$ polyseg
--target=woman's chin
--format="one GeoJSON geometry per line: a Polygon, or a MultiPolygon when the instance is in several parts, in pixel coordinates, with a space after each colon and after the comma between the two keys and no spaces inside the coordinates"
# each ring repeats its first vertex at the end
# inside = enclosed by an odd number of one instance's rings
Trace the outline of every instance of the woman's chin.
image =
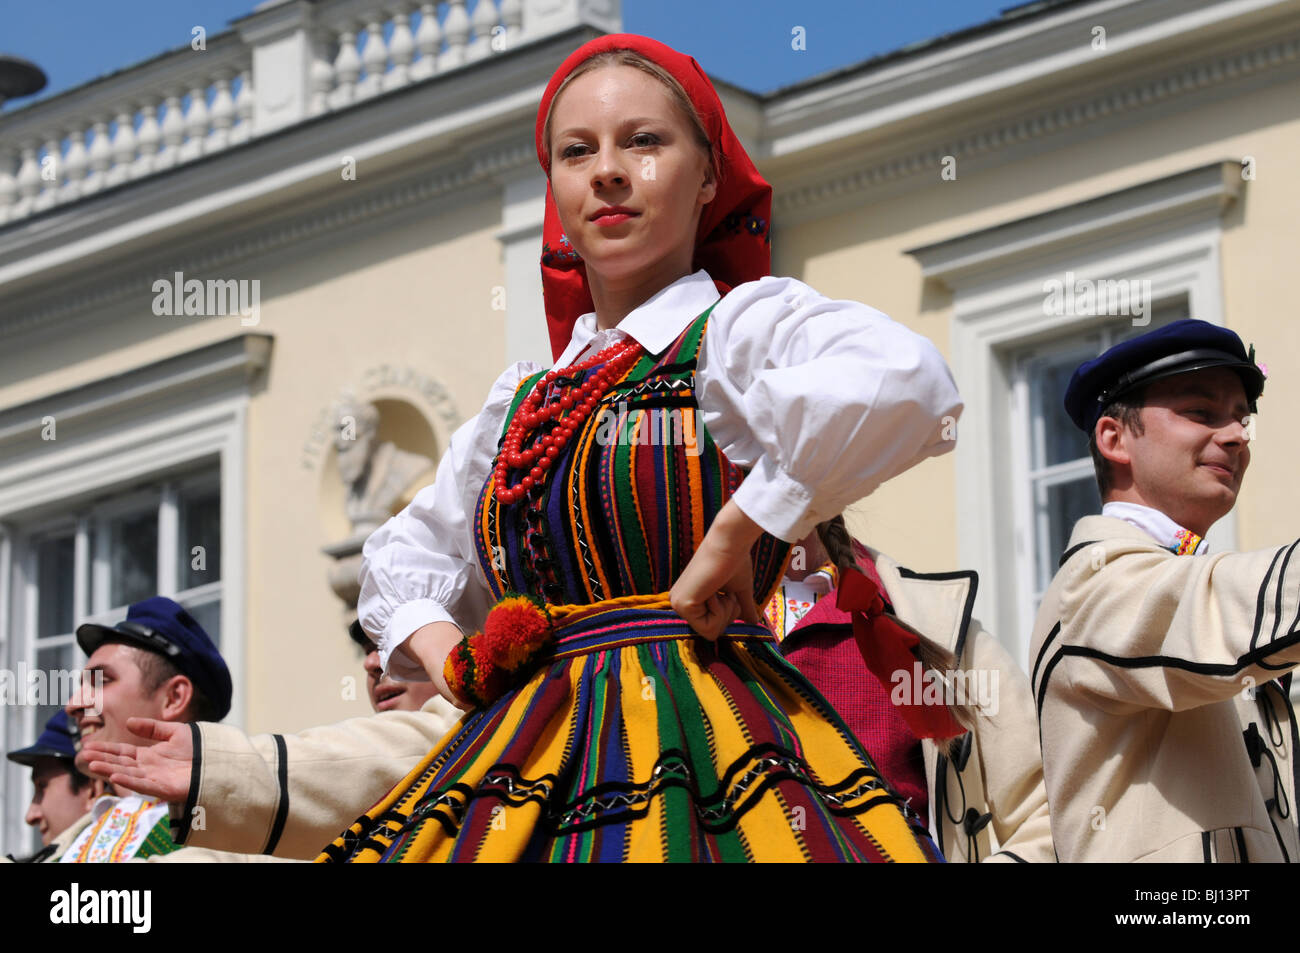
{"type": "Polygon", "coordinates": [[[616,240],[603,240],[582,256],[589,276],[594,273],[607,280],[620,280],[625,279],[645,270],[647,263],[643,254],[638,254],[637,249],[629,247],[629,243],[616,240]]]}
{"type": "Polygon", "coordinates": [[[653,275],[662,273],[667,266],[665,256],[647,255],[642,248],[620,247],[614,242],[606,242],[604,247],[595,252],[590,258],[584,257],[588,278],[598,283],[640,285],[653,275]]]}

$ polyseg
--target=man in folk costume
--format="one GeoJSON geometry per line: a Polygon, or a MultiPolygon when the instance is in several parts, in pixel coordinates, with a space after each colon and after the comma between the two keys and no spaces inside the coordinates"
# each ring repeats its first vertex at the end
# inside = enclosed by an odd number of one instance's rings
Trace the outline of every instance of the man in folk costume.
{"type": "Polygon", "coordinates": [[[11,752],[6,756],[9,760],[31,768],[34,793],[25,818],[26,824],[37,828],[44,848],[33,856],[22,858],[23,862],[40,862],[48,858],[60,856],[91,820],[88,812],[103,790],[102,782],[82,773],[74,763],[76,748],[69,730],[66,711],[60,710],[48,720],[44,729],[33,745],[11,752]]]}
{"type": "Polygon", "coordinates": [[[1265,377],[1235,333],[1202,321],[1183,319],[1117,345],[1076,370],[1065,392],[1065,410],[1089,437],[1103,502],[1102,514],[1078,521],[1036,618],[1031,654],[1054,842],[1061,861],[1249,862],[1300,860],[1295,811],[1295,717],[1288,699],[1292,669],[1300,660],[1300,561],[1292,557],[1300,543],[1248,553],[1211,553],[1202,537],[1235,503],[1250,457],[1251,420],[1265,377]]]}
{"type": "MultiPolygon", "coordinates": [[[[83,744],[75,757],[78,769],[93,774],[84,742],[91,737],[106,743],[120,743],[134,737],[128,723],[135,718],[151,718],[164,723],[223,719],[231,706],[232,684],[228,669],[211,638],[187,611],[169,598],[156,596],[130,606],[125,620],[112,626],[89,623],[80,625],[75,636],[88,657],[82,682],[65,709],[83,744]]],[[[83,830],[56,859],[63,863],[123,862],[175,851],[167,802],[120,785],[94,802],[83,830]]]]}
{"type": "Polygon", "coordinates": [[[378,798],[406,774],[462,715],[426,682],[393,682],[381,673],[377,648],[354,621],[348,634],[363,651],[369,699],[375,714],[290,734],[249,735],[234,726],[204,722],[183,726],[145,719],[132,720],[132,729],[155,742],[151,747],[91,741],[84,745],[93,769],[112,780],[169,801],[178,826],[173,837],[182,848],[155,862],[243,862],[268,859],[309,860],[318,856],[320,845],[355,816],[355,799],[378,798]]]}
{"type": "Polygon", "coordinates": [[[962,408],[950,375],[933,345],[863,304],[830,300],[796,279],[769,276],[771,194],[728,124],[715,90],[694,60],[647,38],[623,34],[594,39],[567,58],[550,81],[537,113],[536,146],[548,186],[542,255],[543,287],[556,367],[520,362],[497,379],[481,412],[455,433],[433,484],[367,540],[359,615],[391,673],[433,680],[442,694],[473,709],[415,770],[324,850],[322,861],[556,860],[928,860],[934,847],[833,711],[775,651],[756,611],[778,583],[788,547],[822,519],[923,459],[951,449],[942,421],[962,408]],[[631,439],[643,430],[670,439],[631,439]]]}
{"type": "Polygon", "coordinates": [[[917,573],[851,538],[841,515],[822,523],[801,543],[780,587],[764,609],[764,619],[779,639],[781,651],[831,703],[868,750],[891,785],[930,826],[931,835],[949,862],[1055,862],[1035,711],[1027,675],[972,615],[978,580],[973,572],[917,573]]]}

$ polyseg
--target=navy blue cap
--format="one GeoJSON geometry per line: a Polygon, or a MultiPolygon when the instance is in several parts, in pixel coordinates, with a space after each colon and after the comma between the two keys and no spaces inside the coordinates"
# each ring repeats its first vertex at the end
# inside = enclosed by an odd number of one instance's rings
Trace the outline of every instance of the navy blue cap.
{"type": "Polygon", "coordinates": [[[9,760],[29,767],[34,766],[39,758],[47,757],[68,761],[71,765],[76,753],[66,711],[61,709],[48,720],[45,727],[34,744],[26,748],[15,750],[7,755],[9,760]]]}
{"type": "Polygon", "coordinates": [[[78,627],[76,635],[79,644],[88,656],[107,640],[123,641],[165,657],[201,691],[217,710],[217,719],[224,718],[231,706],[232,680],[227,666],[209,635],[185,609],[167,597],[155,596],[129,606],[126,620],[114,626],[86,623],[78,627]]]}
{"type": "Polygon", "coordinates": [[[1241,377],[1250,409],[1253,413],[1264,386],[1265,374],[1255,362],[1253,345],[1248,352],[1237,333],[1198,319],[1181,319],[1115,345],[1097,358],[1082,364],[1076,369],[1066,389],[1064,406],[1072,421],[1086,433],[1091,434],[1105,407],[1115,399],[1151,381],[1196,370],[1219,367],[1235,370],[1241,377]]]}

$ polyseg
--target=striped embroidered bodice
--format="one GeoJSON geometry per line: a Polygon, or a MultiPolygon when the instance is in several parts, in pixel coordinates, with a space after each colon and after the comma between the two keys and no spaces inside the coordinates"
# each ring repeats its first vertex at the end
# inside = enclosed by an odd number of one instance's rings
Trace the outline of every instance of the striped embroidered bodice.
{"type": "MultiPolygon", "coordinates": [[[[695,397],[695,369],[711,307],[693,321],[658,359],[645,354],[606,394],[545,473],[545,479],[514,504],[502,505],[495,497],[495,472],[490,472],[476,506],[474,530],[477,551],[489,586],[498,600],[507,590],[535,594],[550,604],[587,604],[624,596],[668,592],[702,540],[711,522],[740,484],[746,472],[729,461],[706,430],[695,397]]],[[[789,544],[764,533],[752,549],[756,604],[762,606],[779,583],[789,544]]],[[[501,435],[520,406],[545,371],[524,379],[518,387],[501,435]]],[[[523,477],[522,471],[510,470],[506,478],[511,487],[523,477]]],[[[563,377],[551,385],[553,391],[564,385],[563,377]]],[[[597,365],[584,373],[596,374],[603,365],[597,365]]]]}

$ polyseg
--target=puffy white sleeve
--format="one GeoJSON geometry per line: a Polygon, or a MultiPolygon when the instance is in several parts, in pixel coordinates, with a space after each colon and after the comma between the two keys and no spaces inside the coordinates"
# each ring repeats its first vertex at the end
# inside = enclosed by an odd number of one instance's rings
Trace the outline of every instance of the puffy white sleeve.
{"type": "Polygon", "coordinates": [[[482,626],[492,598],[476,555],[471,525],[479,494],[489,472],[505,417],[519,381],[542,368],[533,362],[518,362],[497,379],[481,412],[456,430],[438,466],[434,483],[420,490],[410,504],[371,534],[363,546],[358,613],[363,628],[377,643],[385,672],[397,680],[428,681],[428,675],[403,646],[411,634],[428,623],[447,620],[469,633],[482,626]]]}
{"type": "Polygon", "coordinates": [[[734,496],[737,505],[766,531],[786,541],[797,542],[816,526],[925,458],[947,452],[955,446],[955,423],[964,407],[948,367],[932,342],[858,301],[831,300],[797,279],[769,276],[737,286],[717,304],[709,318],[697,368],[697,398],[706,427],[732,463],[752,469],[734,496]]]}

